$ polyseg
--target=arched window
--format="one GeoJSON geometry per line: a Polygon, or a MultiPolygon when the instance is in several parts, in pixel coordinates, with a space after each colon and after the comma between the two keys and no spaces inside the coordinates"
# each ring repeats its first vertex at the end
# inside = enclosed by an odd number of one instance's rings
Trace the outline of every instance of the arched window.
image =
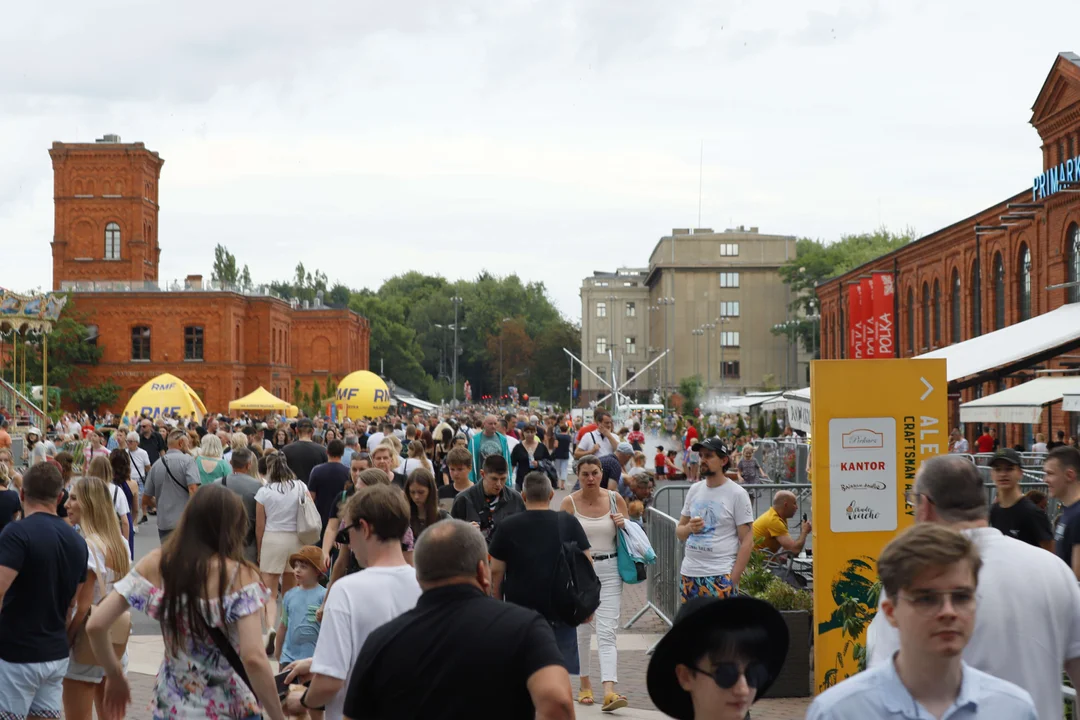
{"type": "Polygon", "coordinates": [[[1080,285],[1074,284],[1080,282],[1080,225],[1072,224],[1067,231],[1067,246],[1066,250],[1067,260],[1067,282],[1075,283],[1066,289],[1067,302],[1080,302],[1080,285]]]}
{"type": "Polygon", "coordinates": [[[1031,255],[1030,250],[1027,245],[1022,245],[1019,257],[1018,278],[1018,300],[1019,318],[1021,321],[1030,319],[1031,315],[1031,255]]]}
{"type": "Polygon", "coordinates": [[[962,338],[961,295],[961,283],[958,270],[954,269],[952,274],[950,306],[951,333],[950,342],[955,343],[960,342],[962,338]]]}
{"type": "Polygon", "coordinates": [[[120,226],[114,222],[109,222],[105,228],[105,260],[118,260],[121,258],[120,251],[120,241],[121,237],[120,226]]]}
{"type": "Polygon", "coordinates": [[[1005,294],[1006,290],[1005,281],[1005,272],[1002,255],[999,251],[994,257],[993,264],[994,300],[994,329],[998,330],[1005,327],[1005,294]]]}
{"type": "Polygon", "coordinates": [[[982,316],[981,293],[981,271],[980,262],[977,258],[973,263],[971,283],[971,298],[972,328],[972,337],[979,337],[982,333],[982,316]]]}
{"type": "Polygon", "coordinates": [[[941,315],[940,292],[940,282],[935,278],[932,294],[933,333],[932,337],[934,347],[941,346],[941,315]]]}
{"type": "Polygon", "coordinates": [[[922,348],[925,350],[930,348],[931,308],[930,288],[928,283],[924,282],[922,289],[922,348]]]}
{"type": "Polygon", "coordinates": [[[134,326],[131,332],[131,359],[134,361],[149,361],[151,358],[151,329],[147,326],[134,326]]]}
{"type": "Polygon", "coordinates": [[[915,353],[915,309],[914,292],[910,287],[907,294],[907,318],[906,318],[908,346],[909,354],[913,356],[915,353]]]}

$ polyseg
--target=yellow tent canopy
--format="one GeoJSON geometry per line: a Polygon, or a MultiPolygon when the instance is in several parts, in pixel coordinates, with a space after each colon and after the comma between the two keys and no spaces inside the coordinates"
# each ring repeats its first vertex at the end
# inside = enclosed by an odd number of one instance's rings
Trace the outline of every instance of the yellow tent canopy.
{"type": "Polygon", "coordinates": [[[299,411],[298,407],[295,405],[290,405],[286,412],[286,417],[290,418],[294,418],[298,415],[299,411]]]}
{"type": "Polygon", "coordinates": [[[228,406],[230,412],[239,411],[287,411],[290,407],[290,403],[275,396],[261,386],[246,396],[230,402],[228,406]]]}
{"type": "Polygon", "coordinates": [[[132,420],[142,415],[146,415],[153,418],[163,415],[173,415],[187,419],[194,413],[197,421],[201,421],[207,411],[202,401],[192,388],[172,374],[165,373],[150,380],[134,393],[124,409],[123,415],[132,420]]]}

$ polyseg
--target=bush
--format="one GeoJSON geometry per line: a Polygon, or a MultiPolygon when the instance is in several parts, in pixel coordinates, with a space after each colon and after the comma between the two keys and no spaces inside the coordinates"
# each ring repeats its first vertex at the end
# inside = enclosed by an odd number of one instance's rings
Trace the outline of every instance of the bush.
{"type": "Polygon", "coordinates": [[[771,582],[759,593],[754,596],[773,605],[779,611],[803,611],[812,612],[813,601],[812,592],[798,589],[774,576],[771,582]]]}

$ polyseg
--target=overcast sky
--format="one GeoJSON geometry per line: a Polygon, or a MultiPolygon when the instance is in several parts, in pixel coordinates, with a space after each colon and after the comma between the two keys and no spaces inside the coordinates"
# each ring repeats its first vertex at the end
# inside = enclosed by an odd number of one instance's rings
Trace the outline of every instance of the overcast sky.
{"type": "Polygon", "coordinates": [[[158,151],[165,160],[160,183],[162,280],[210,272],[215,243],[226,244],[259,282],[290,277],[298,260],[353,287],[372,287],[409,268],[459,279],[486,270],[544,282],[564,315],[580,318],[579,280],[593,271],[646,264],[651,248],[671,228],[698,225],[699,151],[704,140],[701,225],[717,229],[742,224],[770,232],[831,239],[885,225],[928,233],[1023,189],[1040,170],[1039,138],[1029,123],[1032,105],[1058,51],[1079,51],[1080,1],[1052,0],[1028,4],[990,0],[875,2],[675,0],[431,0],[298,3],[206,0],[167,3],[63,0],[7,6],[0,33],[0,286],[23,290],[51,286],[52,178],[48,149],[53,140],[89,142],[109,131],[158,151]]]}

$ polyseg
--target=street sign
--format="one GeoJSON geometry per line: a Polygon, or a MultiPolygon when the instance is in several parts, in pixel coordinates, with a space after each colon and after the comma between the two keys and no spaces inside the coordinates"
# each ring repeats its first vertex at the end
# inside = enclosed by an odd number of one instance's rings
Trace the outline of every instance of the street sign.
{"type": "Polygon", "coordinates": [[[913,488],[916,471],[925,459],[948,451],[946,362],[942,360],[814,360],[811,365],[811,429],[814,440],[812,483],[814,589],[815,691],[820,692],[861,670],[865,655],[865,630],[878,608],[876,559],[881,549],[899,532],[913,523],[913,511],[905,504],[906,493],[913,488]]]}

